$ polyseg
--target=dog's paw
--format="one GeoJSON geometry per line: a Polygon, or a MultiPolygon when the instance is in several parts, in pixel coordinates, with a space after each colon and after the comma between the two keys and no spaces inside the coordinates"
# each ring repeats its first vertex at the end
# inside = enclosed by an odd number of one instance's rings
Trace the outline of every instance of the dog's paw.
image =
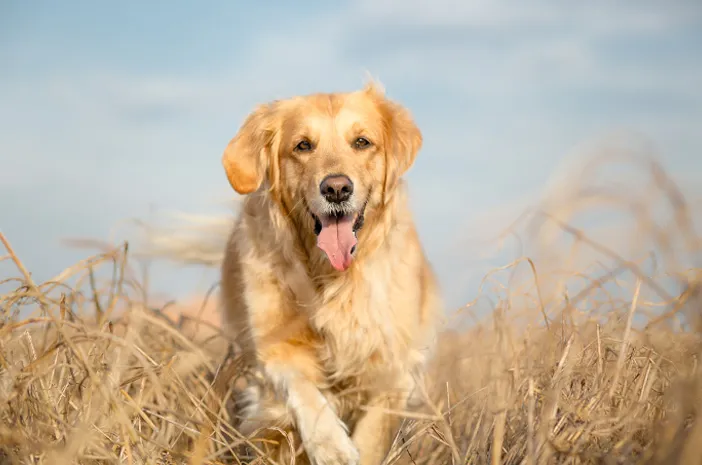
{"type": "Polygon", "coordinates": [[[357,448],[348,434],[341,422],[337,420],[332,422],[325,422],[325,424],[318,424],[318,427],[305,439],[305,448],[312,464],[315,465],[358,465],[360,461],[360,456],[357,448]]]}
{"type": "Polygon", "coordinates": [[[333,439],[331,438],[315,438],[314,442],[307,446],[308,454],[313,465],[358,465],[360,460],[359,452],[347,434],[341,431],[343,435],[333,439]]]}

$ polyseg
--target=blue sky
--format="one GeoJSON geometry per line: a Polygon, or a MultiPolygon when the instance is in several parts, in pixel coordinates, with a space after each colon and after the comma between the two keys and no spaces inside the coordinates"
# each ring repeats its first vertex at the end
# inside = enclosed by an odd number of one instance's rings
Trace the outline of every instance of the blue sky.
{"type": "MultiPolygon", "coordinates": [[[[65,248],[59,241],[66,237],[108,238],[118,221],[148,215],[149,208],[204,213],[218,211],[215,203],[232,196],[220,165],[220,154],[248,112],[259,102],[312,91],[352,90],[361,86],[367,71],[382,81],[389,95],[409,107],[424,133],[425,146],[408,176],[418,226],[452,307],[473,295],[477,279],[491,266],[468,245],[476,233],[486,231],[485,213],[512,212],[539,193],[558,165],[579,147],[616,131],[628,131],[654,143],[665,166],[680,178],[693,179],[702,173],[702,9],[699,1],[576,2],[455,0],[356,0],[345,2],[199,2],[3,2],[0,6],[0,128],[0,226],[38,280],[47,279],[89,253],[65,248]]],[[[197,272],[175,274],[165,269],[153,280],[157,289],[180,297],[204,288],[197,272]]]]}

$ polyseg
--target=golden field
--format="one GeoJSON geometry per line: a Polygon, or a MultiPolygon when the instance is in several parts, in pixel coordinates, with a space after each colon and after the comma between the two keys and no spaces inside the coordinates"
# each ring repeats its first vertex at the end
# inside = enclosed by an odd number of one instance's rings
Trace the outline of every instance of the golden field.
{"type": "MultiPolygon", "coordinates": [[[[538,203],[509,228],[505,236],[519,236],[523,247],[519,258],[486,275],[478,299],[448,318],[427,388],[425,409],[407,414],[387,463],[426,464],[697,464],[702,463],[702,376],[699,366],[702,344],[699,255],[702,247],[694,226],[697,206],[654,161],[621,159],[609,154],[566,174],[538,203]],[[626,183],[621,176],[602,182],[599,169],[616,159],[641,175],[626,183]],[[581,224],[583,214],[610,214],[581,224]]],[[[12,237],[1,236],[0,261],[13,274],[2,278],[0,342],[0,464],[119,464],[241,463],[241,445],[257,463],[272,463],[263,456],[264,446],[241,436],[232,425],[231,392],[243,380],[228,338],[217,328],[216,293],[173,307],[152,302],[135,269],[136,260],[126,243],[106,248],[47,282],[36,282],[12,249],[12,237]]],[[[190,261],[182,246],[169,248],[172,260],[190,261]]],[[[169,254],[162,240],[160,254],[169,254]]]]}

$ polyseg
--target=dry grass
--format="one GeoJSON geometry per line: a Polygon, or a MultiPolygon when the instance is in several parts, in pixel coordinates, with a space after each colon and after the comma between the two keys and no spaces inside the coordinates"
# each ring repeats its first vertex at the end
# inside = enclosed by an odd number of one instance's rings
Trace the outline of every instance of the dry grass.
{"type": "MultiPolygon", "coordinates": [[[[578,169],[579,183],[564,183],[526,220],[513,226],[512,232],[525,225],[534,250],[525,250],[525,257],[485,277],[482,299],[466,306],[464,315],[488,301],[493,311],[468,329],[443,333],[424,410],[407,415],[387,463],[434,464],[649,463],[702,463],[702,378],[697,364],[702,348],[699,291],[702,270],[695,268],[701,247],[683,198],[656,164],[637,161],[652,182],[639,181],[618,191],[594,189],[588,169],[578,169]],[[626,211],[631,224],[615,230],[583,232],[573,214],[586,204],[592,211],[617,205],[620,219],[626,211]],[[658,222],[656,210],[669,216],[658,222]]],[[[109,250],[69,269],[48,283],[35,283],[3,236],[7,254],[0,259],[13,263],[18,275],[2,283],[9,291],[0,297],[3,319],[0,328],[0,463],[44,464],[143,463],[237,463],[236,448],[248,441],[237,433],[222,399],[228,397],[238,369],[235,358],[225,356],[229,342],[209,320],[197,323],[167,317],[161,308],[152,308],[133,268],[127,246],[109,250]],[[96,279],[96,268],[112,270],[108,280],[96,279]],[[209,441],[201,441],[201,432],[212,433],[209,441]]],[[[255,457],[262,444],[247,443],[255,457]]],[[[262,457],[255,463],[271,463],[262,457]]]]}

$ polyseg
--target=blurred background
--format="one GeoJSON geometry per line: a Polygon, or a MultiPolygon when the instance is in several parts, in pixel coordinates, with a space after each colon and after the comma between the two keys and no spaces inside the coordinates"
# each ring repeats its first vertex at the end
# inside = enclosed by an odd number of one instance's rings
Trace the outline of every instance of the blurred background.
{"type": "MultiPolygon", "coordinates": [[[[161,212],[226,213],[233,194],[220,165],[221,152],[256,103],[315,91],[345,91],[360,88],[368,72],[384,84],[390,97],[409,107],[424,133],[424,147],[408,176],[417,223],[429,257],[439,274],[449,307],[458,307],[474,296],[480,278],[491,268],[519,254],[513,247],[491,254],[484,245],[542,193],[559,167],[573,156],[603,144],[625,143],[655,154],[670,174],[694,192],[702,173],[702,4],[699,0],[551,2],[542,1],[404,0],[209,2],[169,2],[3,1],[0,6],[0,227],[38,282],[50,278],[88,254],[65,246],[61,239],[80,236],[117,242],[128,238],[117,226],[126,219],[148,219],[161,212]]],[[[152,290],[180,299],[205,291],[217,276],[196,267],[180,271],[162,264],[152,270],[152,290]]]]}

